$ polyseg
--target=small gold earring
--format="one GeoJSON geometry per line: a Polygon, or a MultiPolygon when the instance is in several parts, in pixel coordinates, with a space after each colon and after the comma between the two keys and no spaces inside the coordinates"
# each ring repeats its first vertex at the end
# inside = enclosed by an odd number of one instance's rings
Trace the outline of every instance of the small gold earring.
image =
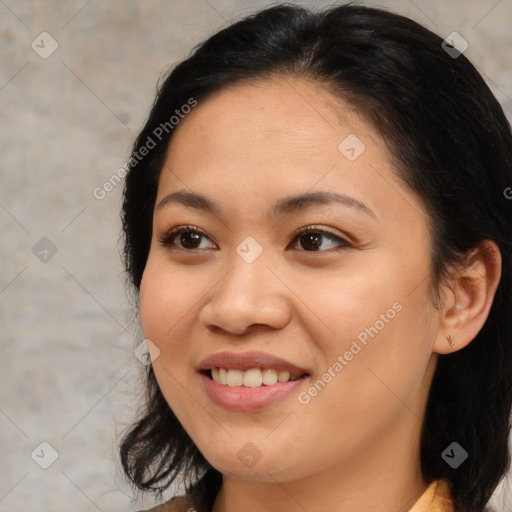
{"type": "Polygon", "coordinates": [[[447,341],[450,343],[452,348],[455,348],[455,345],[453,339],[451,335],[448,335],[447,337],[447,341]]]}

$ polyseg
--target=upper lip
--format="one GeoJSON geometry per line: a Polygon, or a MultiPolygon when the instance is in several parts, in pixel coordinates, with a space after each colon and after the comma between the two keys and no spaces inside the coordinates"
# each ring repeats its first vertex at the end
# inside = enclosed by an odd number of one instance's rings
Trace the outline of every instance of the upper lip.
{"type": "Polygon", "coordinates": [[[218,368],[248,370],[254,368],[269,368],[278,371],[287,371],[292,375],[301,375],[309,372],[305,369],[300,367],[279,357],[262,352],[252,351],[238,353],[230,352],[221,352],[208,357],[200,362],[198,367],[199,371],[211,370],[213,368],[218,368]]]}

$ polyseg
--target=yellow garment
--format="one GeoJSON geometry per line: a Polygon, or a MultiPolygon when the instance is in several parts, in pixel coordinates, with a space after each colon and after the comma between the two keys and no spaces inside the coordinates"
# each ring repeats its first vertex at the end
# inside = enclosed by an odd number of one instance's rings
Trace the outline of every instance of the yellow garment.
{"type": "MultiPolygon", "coordinates": [[[[408,512],[453,512],[454,508],[448,483],[443,480],[438,480],[432,482],[420,498],[408,512]]],[[[192,512],[196,510],[192,501],[187,496],[179,496],[164,504],[145,512],[192,512]]]]}
{"type": "Polygon", "coordinates": [[[454,508],[450,488],[447,482],[443,480],[436,480],[431,483],[424,493],[408,512],[453,512],[454,508]]]}

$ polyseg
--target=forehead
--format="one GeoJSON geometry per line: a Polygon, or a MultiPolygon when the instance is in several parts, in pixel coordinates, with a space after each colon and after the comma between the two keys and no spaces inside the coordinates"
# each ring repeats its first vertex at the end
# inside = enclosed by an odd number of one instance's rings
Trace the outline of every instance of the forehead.
{"type": "Polygon", "coordinates": [[[199,102],[197,107],[181,121],[174,134],[170,144],[170,148],[188,149],[182,145],[197,145],[195,149],[220,151],[224,147],[232,150],[234,147],[243,152],[250,152],[251,146],[266,144],[270,153],[288,148],[300,154],[316,149],[320,151],[338,151],[336,141],[341,142],[349,133],[362,132],[373,134],[373,130],[352,105],[340,98],[334,96],[322,85],[310,80],[287,77],[276,77],[252,82],[235,83],[212,94],[199,102]]]}
{"type": "Polygon", "coordinates": [[[316,172],[327,171],[326,165],[340,165],[357,170],[357,163],[350,162],[340,150],[340,144],[352,136],[364,141],[364,148],[374,154],[379,154],[381,163],[385,160],[388,152],[387,146],[356,108],[340,98],[333,96],[323,85],[310,80],[287,77],[277,77],[248,83],[237,83],[212,94],[198,104],[176,127],[169,145],[166,164],[176,170],[186,168],[189,174],[193,174],[195,169],[213,168],[218,174],[231,169],[241,175],[247,170],[261,174],[269,173],[272,178],[282,177],[278,172],[286,167],[288,177],[290,168],[296,169],[292,176],[300,180],[300,170],[316,168],[316,172]]]}

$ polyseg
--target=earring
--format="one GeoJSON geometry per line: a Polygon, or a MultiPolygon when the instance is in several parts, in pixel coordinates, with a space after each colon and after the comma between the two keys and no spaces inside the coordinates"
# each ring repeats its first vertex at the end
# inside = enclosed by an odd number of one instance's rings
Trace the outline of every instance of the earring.
{"type": "Polygon", "coordinates": [[[455,345],[453,339],[451,335],[448,335],[447,338],[448,343],[450,343],[452,348],[455,348],[455,345]]]}

